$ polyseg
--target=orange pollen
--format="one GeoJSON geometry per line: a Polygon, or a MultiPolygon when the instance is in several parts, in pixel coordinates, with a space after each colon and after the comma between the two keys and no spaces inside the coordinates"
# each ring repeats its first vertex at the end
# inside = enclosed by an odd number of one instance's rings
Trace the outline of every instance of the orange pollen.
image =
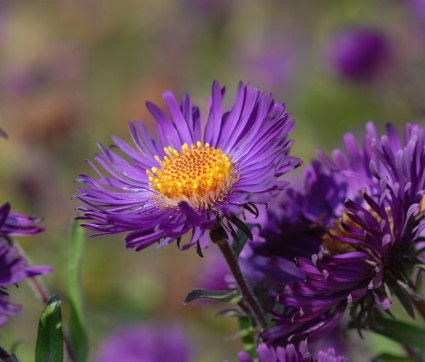
{"type": "Polygon", "coordinates": [[[212,147],[207,143],[204,145],[197,141],[197,146],[193,145],[189,148],[187,144],[183,144],[181,153],[170,147],[164,149],[166,155],[162,162],[157,155],[155,158],[161,165],[161,169],[154,168],[146,171],[150,181],[150,187],[154,190],[156,198],[160,207],[176,207],[180,201],[186,201],[189,205],[195,209],[212,207],[215,202],[222,201],[224,196],[230,191],[232,185],[236,182],[238,178],[236,170],[229,158],[218,149],[212,147]]]}

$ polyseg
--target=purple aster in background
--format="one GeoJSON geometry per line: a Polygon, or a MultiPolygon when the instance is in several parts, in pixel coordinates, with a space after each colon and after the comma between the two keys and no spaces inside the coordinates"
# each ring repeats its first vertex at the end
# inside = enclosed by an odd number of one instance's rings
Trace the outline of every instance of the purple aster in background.
{"type": "Polygon", "coordinates": [[[386,66],[391,62],[391,52],[389,42],[385,34],[377,30],[361,28],[345,29],[339,32],[334,35],[330,42],[328,51],[330,60],[339,74],[348,78],[359,80],[370,80],[376,77],[382,70],[386,66]]]}
{"type": "Polygon", "coordinates": [[[272,28],[264,34],[255,31],[244,35],[250,40],[242,42],[233,49],[234,53],[234,61],[237,65],[240,71],[244,73],[257,84],[277,91],[287,90],[296,72],[297,57],[299,56],[299,51],[298,42],[292,37],[290,29],[272,28]]]}
{"type": "Polygon", "coordinates": [[[7,203],[0,207],[0,237],[9,236],[23,236],[36,234],[44,231],[44,228],[33,224],[40,221],[41,219],[32,218],[26,215],[14,213],[10,213],[10,205],[7,203]]]}
{"type": "Polygon", "coordinates": [[[9,302],[9,296],[5,287],[15,285],[24,279],[51,272],[51,267],[33,267],[28,265],[28,261],[22,256],[18,248],[13,245],[9,236],[16,235],[29,235],[38,233],[45,230],[41,227],[34,226],[33,223],[40,221],[21,214],[10,213],[10,205],[7,203],[0,207],[0,237],[6,240],[0,240],[0,326],[6,324],[8,315],[15,315],[21,310],[21,306],[9,302]]]}
{"type": "MultiPolygon", "coordinates": [[[[313,246],[315,237],[319,249],[311,258],[297,257],[297,270],[291,274],[299,280],[281,279],[286,283],[282,291],[276,293],[277,303],[286,307],[283,313],[275,313],[276,325],[261,335],[269,343],[277,344],[307,338],[312,341],[330,333],[338,323],[346,309],[350,307],[352,320],[358,328],[366,327],[373,313],[377,313],[377,304],[387,310],[391,305],[392,293],[398,297],[409,314],[413,315],[413,308],[409,301],[412,292],[409,277],[414,265],[418,263],[416,243],[424,228],[425,158],[424,130],[416,125],[406,124],[403,140],[393,126],[387,125],[387,135],[378,136],[374,126],[370,121],[362,148],[358,147],[352,134],[344,136],[346,154],[339,150],[333,152],[333,161],[320,152],[321,167],[314,161],[310,178],[306,182],[306,196],[310,195],[312,189],[321,190],[316,197],[300,197],[298,204],[302,209],[301,215],[310,227],[293,236],[293,244],[306,244],[306,234],[313,239],[307,239],[313,246]],[[316,235],[310,233],[318,227],[327,229],[316,235]],[[343,203],[343,189],[347,198],[343,203]],[[316,202],[321,199],[332,202],[316,202]],[[321,168],[328,172],[318,172],[321,168]]],[[[268,256],[273,259],[273,255],[278,249],[278,241],[276,245],[268,256]]],[[[267,247],[258,251],[267,254],[267,247]]],[[[287,194],[297,194],[288,189],[287,194]]]]}
{"type": "Polygon", "coordinates": [[[422,30],[424,30],[425,26],[425,1],[423,0],[409,0],[408,3],[410,6],[412,11],[419,21],[420,21],[422,30]]]}
{"type": "Polygon", "coordinates": [[[133,327],[116,332],[101,343],[98,349],[94,361],[100,362],[189,362],[192,354],[190,345],[185,337],[182,329],[175,325],[154,328],[146,326],[141,326],[133,327]]]}
{"type": "Polygon", "coordinates": [[[79,207],[85,214],[80,218],[88,221],[82,226],[97,231],[96,235],[129,232],[126,239],[128,249],[141,250],[161,240],[159,247],[168,244],[177,239],[179,244],[182,236],[192,230],[192,235],[183,250],[196,243],[204,248],[208,243],[208,231],[216,226],[218,222],[240,224],[239,216],[246,210],[255,212],[256,203],[265,204],[289,184],[280,177],[300,165],[300,160],[288,156],[293,142],[287,139],[295,124],[283,104],[275,102],[273,96],[240,83],[234,105],[230,111],[223,112],[222,104],[225,91],[216,80],[212,88],[212,95],[209,102],[209,113],[206,125],[202,128],[199,109],[191,104],[189,96],[185,95],[179,105],[170,91],[163,94],[169,112],[169,116],[149,101],[147,107],[158,123],[159,140],[153,140],[140,122],[130,123],[130,131],[137,150],[117,137],[112,137],[116,147],[122,151],[127,159],[99,144],[101,152],[94,159],[103,167],[104,172],[99,171],[94,164],[90,163],[99,176],[96,180],[86,174],[77,179],[86,186],[78,189],[81,194],[76,196],[88,205],[79,207]]]}
{"type": "MultiPolygon", "coordinates": [[[[285,347],[280,347],[275,348],[268,346],[264,343],[259,344],[257,348],[258,362],[348,362],[348,358],[344,356],[336,356],[334,348],[329,348],[325,351],[319,351],[314,356],[309,352],[306,341],[302,341],[297,348],[292,344],[289,344],[285,347]]],[[[241,351],[238,355],[240,362],[253,362],[252,358],[248,356],[245,352],[241,351]]]]}
{"type": "Polygon", "coordinates": [[[199,274],[198,272],[196,281],[200,288],[213,291],[226,290],[229,288],[228,282],[228,278],[230,271],[225,259],[223,257],[218,251],[219,250],[215,249],[208,249],[208,252],[205,256],[205,261],[202,267],[202,270],[199,274]]]}

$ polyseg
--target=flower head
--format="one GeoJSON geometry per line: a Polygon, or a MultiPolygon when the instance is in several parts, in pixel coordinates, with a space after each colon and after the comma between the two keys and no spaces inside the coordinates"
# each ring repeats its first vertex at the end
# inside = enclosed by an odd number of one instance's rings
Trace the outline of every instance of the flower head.
{"type": "MultiPolygon", "coordinates": [[[[308,227],[315,228],[321,224],[323,231],[315,236],[320,247],[310,260],[301,257],[297,259],[297,276],[302,275],[299,279],[285,284],[284,291],[278,295],[277,302],[286,306],[285,313],[276,313],[276,326],[262,334],[266,340],[280,341],[294,338],[314,340],[328,334],[337,324],[349,305],[358,328],[366,327],[372,310],[378,305],[387,310],[391,305],[392,293],[404,300],[409,292],[408,279],[413,265],[418,262],[416,243],[424,228],[423,199],[425,191],[425,177],[423,171],[425,160],[424,131],[420,126],[406,125],[404,141],[391,125],[387,125],[387,135],[379,137],[372,123],[368,123],[363,147],[359,149],[352,134],[345,135],[346,155],[338,149],[333,152],[334,162],[319,151],[323,168],[329,171],[325,173],[314,172],[312,179],[315,184],[329,185],[329,191],[324,186],[322,195],[328,195],[336,190],[332,185],[339,184],[347,197],[344,201],[338,191],[332,199],[333,207],[328,209],[329,203],[315,203],[314,198],[304,198],[316,205],[305,208],[301,214],[308,227]],[[320,208],[323,215],[314,221],[309,209],[320,215],[320,208]],[[329,176],[334,177],[334,182],[323,182],[329,176]]],[[[302,232],[293,238],[293,243],[304,242],[306,233],[302,232]]],[[[408,311],[410,307],[404,303],[408,311]]]]}
{"type": "MultiPolygon", "coordinates": [[[[334,348],[329,348],[325,351],[319,351],[314,357],[308,350],[307,343],[302,340],[297,349],[293,344],[289,344],[285,347],[280,347],[274,348],[263,343],[259,344],[257,348],[258,362],[285,362],[289,361],[294,362],[302,362],[306,361],[311,362],[347,362],[348,358],[344,356],[336,356],[334,348]]],[[[238,355],[240,362],[254,362],[245,352],[241,351],[238,355]]]]}
{"type": "Polygon", "coordinates": [[[44,228],[33,224],[40,221],[40,219],[33,218],[26,215],[14,213],[10,213],[10,205],[6,203],[0,207],[0,238],[8,235],[15,236],[20,236],[31,235],[42,232],[44,228]]]}
{"type": "MultiPolygon", "coordinates": [[[[338,210],[342,210],[344,201],[347,196],[347,185],[330,170],[324,167],[318,161],[313,161],[311,167],[305,168],[303,175],[305,182],[303,191],[292,187],[286,190],[277,198],[270,203],[265,217],[260,218],[261,232],[254,238],[254,242],[248,244],[243,251],[241,261],[245,269],[253,269],[269,281],[281,284],[282,280],[303,279],[305,273],[295,274],[292,261],[297,258],[308,258],[319,251],[322,237],[326,231],[326,224],[332,220],[338,217],[338,210]]],[[[255,271],[246,271],[250,274],[255,271]]]]}
{"type": "Polygon", "coordinates": [[[10,213],[10,205],[7,203],[0,207],[0,326],[4,325],[7,321],[7,316],[16,314],[21,310],[21,306],[9,302],[9,295],[6,290],[6,287],[16,284],[26,278],[48,273],[51,271],[51,267],[37,267],[29,266],[27,261],[21,254],[17,247],[11,244],[6,240],[1,240],[6,238],[10,235],[28,235],[37,233],[43,231],[42,227],[33,226],[33,223],[39,220],[20,214],[10,213]]]}
{"type": "Polygon", "coordinates": [[[161,328],[154,328],[147,326],[137,326],[118,331],[112,335],[99,346],[95,359],[95,361],[102,362],[113,362],[117,361],[126,362],[161,362],[165,361],[176,362],[189,362],[191,355],[191,350],[182,330],[176,326],[165,326],[161,328]]]}
{"type": "Polygon", "coordinates": [[[202,247],[206,247],[208,240],[207,230],[212,229],[218,221],[226,218],[231,221],[246,209],[253,210],[252,203],[267,203],[288,185],[280,177],[300,164],[299,160],[288,155],[293,143],[287,139],[295,124],[282,103],[275,102],[272,96],[240,83],[234,107],[228,112],[222,112],[224,90],[214,81],[208,119],[202,130],[199,108],[192,106],[189,96],[185,95],[179,105],[171,92],[165,92],[164,97],[170,116],[168,116],[154,104],[148,102],[147,107],[158,123],[159,141],[154,141],[140,122],[130,123],[130,129],[137,151],[117,137],[112,137],[116,146],[127,156],[128,160],[99,144],[101,152],[94,158],[110,176],[106,176],[91,164],[99,176],[97,180],[82,174],[79,180],[86,186],[78,189],[81,193],[78,197],[88,205],[79,208],[84,212],[83,219],[90,220],[82,225],[103,234],[129,232],[126,238],[128,249],[141,250],[162,239],[160,246],[168,244],[192,230],[192,237],[183,249],[199,242],[202,247]]]}
{"type": "Polygon", "coordinates": [[[389,63],[391,57],[391,53],[388,41],[385,35],[378,31],[370,29],[347,29],[336,34],[332,40],[329,49],[329,54],[332,62],[338,72],[345,77],[353,79],[368,80],[375,77],[382,69],[383,65],[389,63]]]}

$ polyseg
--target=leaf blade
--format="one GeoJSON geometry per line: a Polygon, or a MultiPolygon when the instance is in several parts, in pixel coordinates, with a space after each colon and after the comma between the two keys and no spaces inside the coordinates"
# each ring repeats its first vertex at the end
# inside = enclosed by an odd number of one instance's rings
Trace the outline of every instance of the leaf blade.
{"type": "Polygon", "coordinates": [[[236,303],[238,302],[243,298],[237,290],[215,291],[210,291],[202,289],[194,289],[187,295],[184,301],[184,306],[191,302],[195,300],[203,298],[216,300],[217,301],[236,303]]]}
{"type": "Polygon", "coordinates": [[[425,349],[425,329],[414,325],[409,324],[396,320],[385,318],[376,318],[381,328],[373,327],[372,330],[376,333],[395,341],[400,344],[409,346],[413,347],[417,347],[425,349]]]}
{"type": "Polygon", "coordinates": [[[62,322],[61,303],[59,295],[55,294],[50,297],[41,315],[39,323],[36,345],[36,349],[35,362],[54,362],[63,361],[63,341],[62,322]]]}

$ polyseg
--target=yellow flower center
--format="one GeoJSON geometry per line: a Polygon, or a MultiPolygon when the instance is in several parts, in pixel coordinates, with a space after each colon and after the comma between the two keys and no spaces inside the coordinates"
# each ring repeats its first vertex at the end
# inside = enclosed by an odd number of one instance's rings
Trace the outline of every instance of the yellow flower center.
{"type": "Polygon", "coordinates": [[[224,196],[228,193],[232,185],[236,182],[238,178],[235,167],[226,155],[222,153],[220,149],[213,148],[207,143],[204,145],[197,141],[197,148],[194,144],[189,148],[187,144],[183,144],[181,153],[170,147],[164,149],[166,155],[162,162],[158,156],[154,156],[161,165],[161,170],[153,166],[152,171],[147,170],[150,182],[150,186],[155,192],[155,198],[157,199],[159,207],[176,207],[180,201],[185,201],[194,209],[213,207],[215,202],[222,201],[224,196]]]}
{"type": "MultiPolygon", "coordinates": [[[[322,246],[326,253],[333,255],[338,255],[355,251],[362,251],[373,257],[375,257],[374,253],[366,246],[361,244],[353,244],[337,239],[337,237],[345,237],[358,240],[367,243],[366,237],[355,236],[345,230],[341,223],[343,223],[354,228],[358,229],[362,228],[349,217],[349,212],[345,211],[342,215],[342,219],[335,219],[329,230],[329,233],[325,233],[322,237],[322,246]]],[[[390,228],[392,231],[394,223],[390,206],[385,209],[387,215],[390,228]]],[[[374,217],[378,224],[382,224],[382,218],[374,211],[367,207],[370,214],[374,217]]]]}

